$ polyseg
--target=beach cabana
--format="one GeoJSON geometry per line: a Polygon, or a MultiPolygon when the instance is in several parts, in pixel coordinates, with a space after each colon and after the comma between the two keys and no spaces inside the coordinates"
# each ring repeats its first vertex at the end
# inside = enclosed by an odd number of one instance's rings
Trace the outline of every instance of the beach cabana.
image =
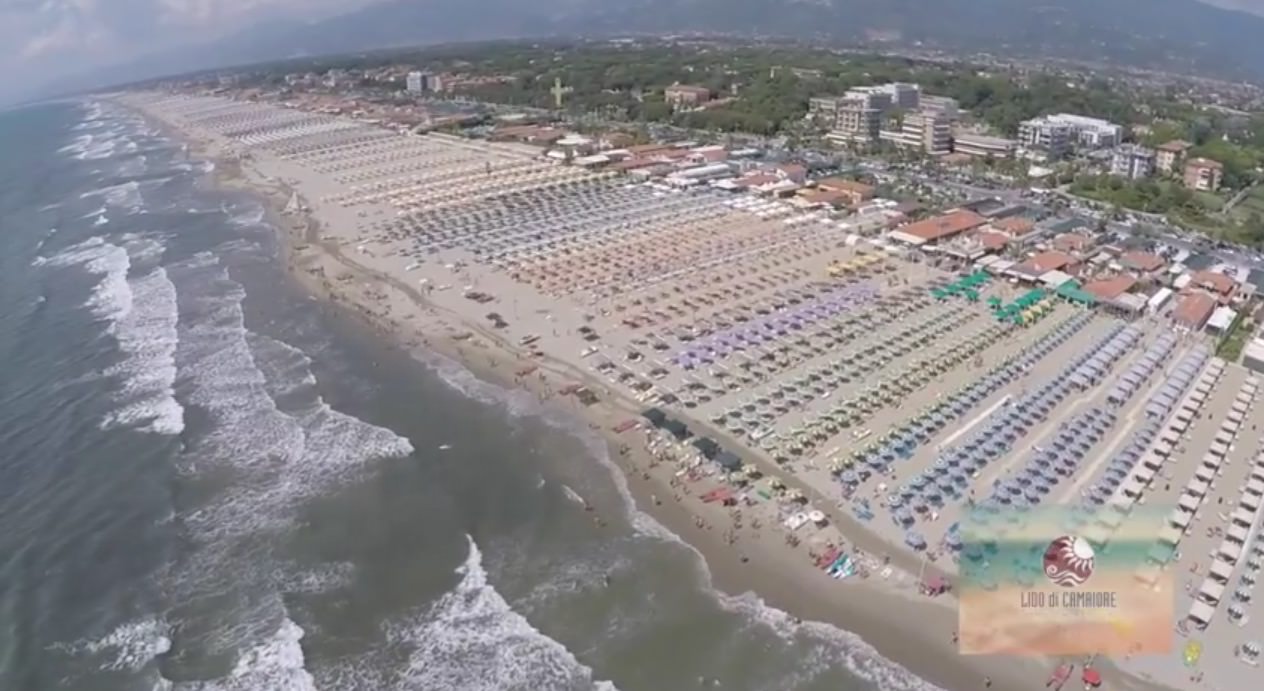
{"type": "Polygon", "coordinates": [[[743,465],[741,460],[735,453],[724,451],[715,456],[716,463],[727,472],[735,472],[740,471],[743,465]]]}

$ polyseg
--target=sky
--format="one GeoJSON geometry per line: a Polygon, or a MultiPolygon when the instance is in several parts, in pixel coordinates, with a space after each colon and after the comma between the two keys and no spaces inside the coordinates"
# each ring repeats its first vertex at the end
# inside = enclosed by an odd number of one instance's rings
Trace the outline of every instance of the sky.
{"type": "MultiPolygon", "coordinates": [[[[320,19],[381,0],[0,0],[0,75],[0,92],[18,92],[60,77],[82,73],[174,46],[205,42],[262,21],[273,19],[320,19]]],[[[1201,0],[1218,6],[1264,14],[1264,0],[1201,0]]]]}
{"type": "Polygon", "coordinates": [[[277,18],[318,19],[355,9],[374,0],[0,0],[0,73],[4,74],[2,89],[16,91],[58,77],[90,71],[96,67],[116,63],[172,46],[208,41],[260,21],[277,18]]]}

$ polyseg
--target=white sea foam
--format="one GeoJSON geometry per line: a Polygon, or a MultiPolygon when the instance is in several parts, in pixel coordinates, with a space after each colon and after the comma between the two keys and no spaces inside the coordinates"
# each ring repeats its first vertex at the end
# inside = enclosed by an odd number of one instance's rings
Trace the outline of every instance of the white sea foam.
{"type": "Polygon", "coordinates": [[[133,263],[147,264],[161,259],[165,251],[165,245],[161,237],[153,234],[124,233],[116,238],[127,251],[133,263]]]}
{"type": "Polygon", "coordinates": [[[316,688],[312,676],[305,668],[305,660],[300,641],[304,634],[304,630],[287,617],[281,621],[280,626],[272,637],[239,652],[232,671],[223,678],[207,681],[172,683],[166,687],[174,691],[311,691],[316,688]]]}
{"type": "Polygon", "coordinates": [[[87,271],[103,276],[93,290],[86,304],[93,314],[110,322],[109,331],[113,332],[114,324],[131,310],[132,297],[127,277],[130,266],[130,259],[126,250],[99,237],[94,237],[66,248],[51,258],[37,258],[34,264],[58,267],[83,266],[87,271]]]}
{"type": "Polygon", "coordinates": [[[169,650],[171,642],[167,635],[167,625],[155,618],[140,618],[120,625],[99,639],[79,641],[68,645],[58,645],[53,647],[76,655],[102,656],[101,669],[112,671],[135,671],[141,669],[155,658],[169,650]]]}
{"type": "Polygon", "coordinates": [[[81,194],[80,199],[87,199],[97,197],[102,197],[108,207],[122,208],[132,213],[142,210],[144,203],[144,199],[140,191],[140,182],[133,180],[92,190],[81,194]]]}
{"type": "Polygon", "coordinates": [[[241,480],[240,485],[184,519],[207,540],[218,543],[261,530],[277,529],[289,521],[296,502],[325,492],[357,476],[368,460],[408,455],[413,450],[410,442],[392,432],[331,409],[313,390],[302,408],[283,413],[274,399],[314,382],[307,357],[298,348],[246,331],[241,303],[246,293],[211,257],[195,259],[213,278],[192,299],[195,311],[203,315],[196,323],[182,324],[178,363],[192,385],[190,401],[209,412],[215,426],[193,451],[192,460],[200,467],[230,466],[241,480]]]}
{"type": "Polygon", "coordinates": [[[130,281],[131,307],[115,324],[114,335],[124,356],[120,362],[107,369],[105,374],[120,379],[123,387],[112,394],[119,406],[108,414],[103,423],[103,427],[136,426],[161,434],[179,434],[184,428],[184,411],[175,396],[176,367],[174,357],[178,341],[177,327],[178,313],[176,289],[164,270],[160,267],[130,281]]]}
{"type": "Polygon", "coordinates": [[[730,596],[717,591],[716,595],[724,609],[740,614],[748,620],[775,633],[787,647],[805,656],[797,672],[808,678],[831,667],[841,665],[857,676],[887,691],[943,691],[936,686],[922,679],[896,663],[883,657],[858,635],[822,622],[798,621],[783,611],[766,604],[763,600],[752,593],[746,593],[740,596],[730,596]]]}
{"type": "Polygon", "coordinates": [[[592,670],[578,661],[564,646],[535,629],[490,585],[477,544],[468,536],[468,555],[457,571],[462,580],[430,606],[385,624],[388,649],[372,670],[337,668],[322,674],[323,686],[330,689],[372,688],[376,691],[405,691],[415,689],[460,689],[464,691],[511,691],[616,689],[610,682],[594,680],[592,670]],[[389,665],[386,660],[406,659],[402,665],[389,665]]]}
{"type": "Polygon", "coordinates": [[[265,210],[262,205],[255,203],[251,203],[240,209],[229,211],[229,220],[234,226],[241,227],[252,227],[257,226],[263,223],[265,216],[265,210]]]}

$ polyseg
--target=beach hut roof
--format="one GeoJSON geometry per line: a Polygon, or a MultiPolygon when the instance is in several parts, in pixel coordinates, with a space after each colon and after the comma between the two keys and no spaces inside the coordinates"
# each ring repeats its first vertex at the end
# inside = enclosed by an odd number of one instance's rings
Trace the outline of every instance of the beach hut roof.
{"type": "Polygon", "coordinates": [[[741,459],[735,454],[731,452],[725,451],[718,454],[715,459],[720,466],[727,471],[734,472],[740,470],[743,465],[741,459]]]}

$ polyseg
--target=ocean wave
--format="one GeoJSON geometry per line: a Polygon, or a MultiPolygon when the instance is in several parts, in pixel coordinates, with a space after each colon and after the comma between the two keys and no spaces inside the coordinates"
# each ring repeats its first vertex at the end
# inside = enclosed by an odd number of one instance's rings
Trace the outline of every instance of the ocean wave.
{"type": "Polygon", "coordinates": [[[385,624],[387,650],[375,652],[372,658],[318,672],[321,689],[373,689],[377,691],[403,691],[415,689],[460,689],[464,691],[516,691],[617,690],[611,682],[593,679],[593,670],[579,662],[574,655],[561,644],[535,629],[525,618],[513,610],[489,582],[478,545],[467,534],[468,554],[456,571],[462,578],[454,587],[429,606],[385,624]],[[391,663],[402,658],[403,664],[391,663]]]}
{"type": "Polygon", "coordinates": [[[102,425],[106,428],[139,426],[155,433],[175,435],[184,430],[184,409],[176,400],[175,391],[176,369],[174,357],[178,342],[177,326],[178,316],[176,288],[163,269],[159,267],[142,276],[130,280],[131,308],[115,324],[114,335],[124,356],[122,360],[105,371],[106,375],[122,380],[122,388],[111,395],[120,405],[108,414],[102,425]]]}
{"type": "Polygon", "coordinates": [[[102,196],[107,206],[124,209],[133,214],[142,210],[145,202],[140,190],[140,182],[133,180],[107,186],[85,192],[80,195],[81,200],[102,196]]]}
{"type": "Polygon", "coordinates": [[[647,513],[637,508],[624,473],[610,457],[608,444],[601,436],[590,429],[570,411],[541,403],[531,392],[521,388],[509,389],[480,379],[456,360],[432,351],[417,351],[416,355],[435,372],[449,387],[465,396],[486,404],[500,407],[512,417],[533,417],[556,429],[568,432],[582,442],[589,456],[605,468],[619,495],[629,524],[640,534],[683,545],[684,541],[647,513]]]}
{"type": "Polygon", "coordinates": [[[212,541],[284,526],[297,502],[323,493],[357,477],[370,460],[406,456],[414,451],[409,441],[393,432],[332,409],[311,387],[302,403],[282,411],[276,400],[314,382],[309,360],[301,350],[245,329],[242,305],[246,293],[213,258],[201,257],[175,271],[209,274],[200,278],[189,276],[192,310],[197,315],[182,323],[177,361],[190,386],[189,400],[210,414],[214,427],[193,445],[189,460],[199,468],[231,467],[241,484],[184,519],[200,534],[212,541]]]}
{"type": "Polygon", "coordinates": [[[115,323],[132,309],[132,296],[127,277],[130,266],[130,259],[126,250],[99,237],[94,237],[66,248],[51,258],[39,257],[32,263],[37,266],[44,265],[55,267],[81,266],[91,273],[101,275],[101,280],[97,283],[85,304],[94,315],[110,322],[107,330],[113,333],[115,323]]]}
{"type": "Polygon", "coordinates": [[[243,307],[246,292],[214,255],[203,253],[166,267],[181,291],[181,315],[176,360],[185,401],[205,414],[208,430],[188,440],[178,468],[188,477],[212,479],[218,490],[179,510],[175,520],[191,545],[160,581],[171,602],[199,602],[210,595],[237,604],[187,618],[175,643],[176,650],[238,655],[239,663],[230,675],[197,686],[175,685],[174,689],[312,689],[311,678],[303,668],[298,627],[289,621],[274,637],[271,632],[285,614],[282,593],[312,593],[349,584],[351,568],[343,564],[298,568],[275,550],[284,535],[295,527],[301,503],[361,477],[373,461],[412,453],[411,443],[394,433],[333,409],[318,394],[310,360],[302,350],[246,329],[243,307]]]}
{"type": "Polygon", "coordinates": [[[885,691],[944,691],[938,687],[922,679],[898,664],[884,657],[860,636],[823,622],[797,620],[785,612],[769,605],[756,595],[749,592],[739,596],[732,596],[716,591],[717,596],[724,609],[739,614],[749,621],[773,632],[786,646],[804,657],[796,673],[804,677],[803,681],[830,668],[841,665],[851,673],[885,691]]]}
{"type": "Polygon", "coordinates": [[[287,617],[282,620],[275,633],[270,637],[240,652],[230,673],[222,678],[204,681],[170,683],[165,688],[175,691],[312,691],[316,688],[312,675],[305,669],[305,659],[301,644],[304,633],[303,629],[287,617]]]}
{"type": "MultiPolygon", "coordinates": [[[[819,671],[840,665],[853,674],[887,691],[934,691],[938,688],[922,679],[895,662],[884,657],[859,635],[823,622],[797,622],[790,615],[766,604],[752,593],[734,597],[713,588],[710,570],[702,554],[651,516],[637,508],[623,472],[610,457],[607,443],[568,411],[543,404],[529,392],[522,389],[507,389],[480,379],[458,362],[440,354],[424,351],[418,354],[449,386],[463,395],[486,404],[500,406],[512,416],[534,416],[555,428],[570,432],[582,441],[590,454],[608,470],[622,500],[629,522],[639,534],[679,545],[692,554],[704,587],[714,596],[722,608],[740,614],[752,623],[769,629],[785,642],[813,646],[809,660],[819,671]]],[[[800,673],[807,676],[815,672],[803,668],[800,673]]]]}
{"type": "Polygon", "coordinates": [[[55,644],[51,649],[77,656],[93,657],[99,660],[98,669],[102,671],[121,672],[135,672],[143,669],[159,656],[167,652],[171,646],[166,623],[154,617],[144,617],[125,622],[98,639],[77,641],[69,644],[55,644]]]}

